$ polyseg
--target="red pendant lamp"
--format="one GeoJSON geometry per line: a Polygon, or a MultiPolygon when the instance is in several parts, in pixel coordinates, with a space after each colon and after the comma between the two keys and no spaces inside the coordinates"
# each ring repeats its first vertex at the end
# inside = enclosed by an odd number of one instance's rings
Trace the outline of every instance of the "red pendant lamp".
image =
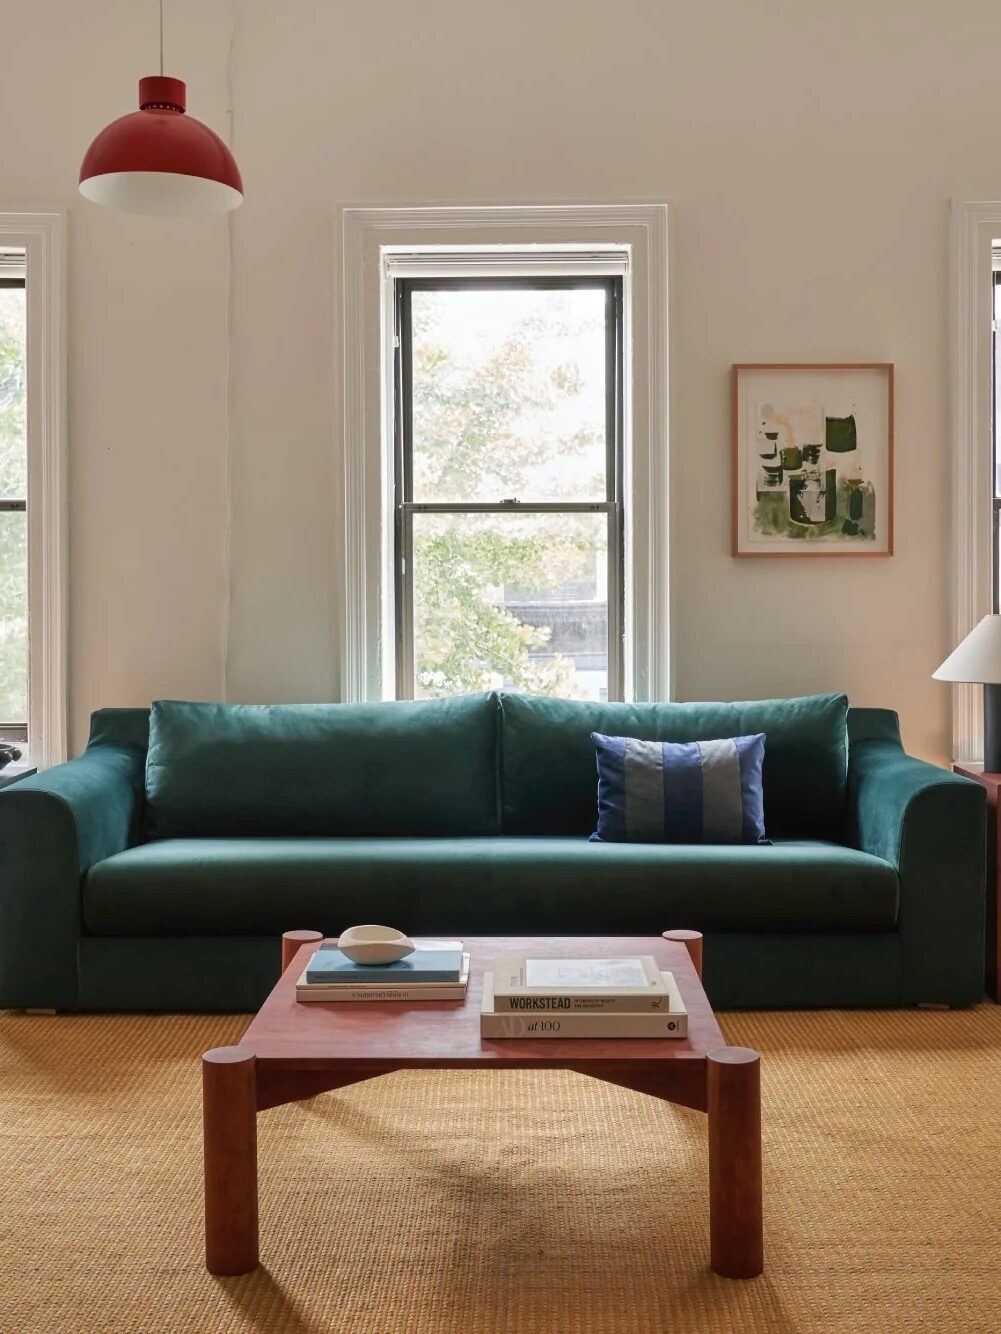
{"type": "Polygon", "coordinates": [[[99,133],[88,149],[81,168],[79,186],[82,195],[93,202],[127,212],[167,216],[187,216],[225,213],[234,209],[243,201],[243,187],[239,169],[226,143],[207,126],[185,113],[186,89],[184,81],[163,75],[163,0],[160,0],[160,74],[139,79],[139,109],[114,121],[99,133]]]}

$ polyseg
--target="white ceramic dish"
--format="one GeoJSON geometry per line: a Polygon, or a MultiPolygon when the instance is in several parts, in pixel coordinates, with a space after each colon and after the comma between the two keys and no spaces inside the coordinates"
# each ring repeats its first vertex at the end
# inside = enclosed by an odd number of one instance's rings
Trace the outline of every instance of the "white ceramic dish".
{"type": "Polygon", "coordinates": [[[339,937],[338,948],[355,963],[376,965],[394,962],[412,953],[415,948],[413,941],[399,930],[383,926],[370,924],[351,927],[339,937]]]}

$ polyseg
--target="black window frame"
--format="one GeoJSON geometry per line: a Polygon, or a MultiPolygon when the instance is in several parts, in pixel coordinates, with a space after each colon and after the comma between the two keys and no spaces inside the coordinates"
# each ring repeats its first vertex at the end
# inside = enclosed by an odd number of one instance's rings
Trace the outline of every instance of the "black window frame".
{"type": "Polygon", "coordinates": [[[624,282],[621,274],[577,274],[513,276],[395,277],[393,281],[394,343],[394,458],[393,462],[394,560],[395,698],[413,699],[416,681],[413,630],[413,516],[422,513],[605,513],[608,517],[608,678],[607,699],[625,699],[625,574],[624,399],[624,282]],[[492,503],[416,502],[413,497],[412,292],[422,290],[575,290],[583,288],[600,289],[606,293],[605,346],[605,421],[606,441],[605,500],[598,502],[535,502],[503,497],[492,503]]]}
{"type": "MultiPolygon", "coordinates": [[[[28,719],[21,721],[8,721],[0,720],[0,742],[7,741],[28,743],[28,719]]],[[[28,496],[19,497],[0,497],[0,513],[27,513],[28,496]]],[[[20,288],[26,290],[26,277],[0,276],[0,289],[20,288]]]]}

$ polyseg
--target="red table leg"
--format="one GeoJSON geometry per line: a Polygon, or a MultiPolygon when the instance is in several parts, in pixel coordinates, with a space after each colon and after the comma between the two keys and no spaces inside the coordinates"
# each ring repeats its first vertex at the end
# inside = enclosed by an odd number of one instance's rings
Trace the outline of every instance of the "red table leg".
{"type": "Polygon", "coordinates": [[[283,933],[282,940],[281,970],[283,974],[300,948],[307,943],[314,943],[318,946],[323,938],[322,933],[314,930],[291,930],[283,933]]]}
{"type": "Polygon", "coordinates": [[[703,975],[703,934],[695,930],[677,929],[661,933],[662,937],[667,940],[684,944],[700,980],[703,975]]]}
{"type": "Polygon", "coordinates": [[[762,1193],[760,1089],[760,1058],[757,1052],[743,1047],[726,1047],[707,1054],[707,1085],[710,1182],[710,1220],[711,1266],[716,1273],[733,1278],[750,1278],[759,1275],[763,1269],[762,1193]]]}
{"type": "Polygon", "coordinates": [[[258,1262],[257,1126],[255,1058],[252,1051],[237,1045],[209,1050],[202,1057],[205,1206],[205,1250],[207,1271],[217,1275],[237,1275],[253,1270],[258,1262]]]}

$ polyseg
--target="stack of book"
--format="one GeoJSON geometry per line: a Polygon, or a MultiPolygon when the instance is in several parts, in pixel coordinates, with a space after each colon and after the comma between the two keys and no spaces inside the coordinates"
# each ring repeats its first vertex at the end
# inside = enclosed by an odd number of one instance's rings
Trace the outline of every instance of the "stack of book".
{"type": "Polygon", "coordinates": [[[331,942],[323,941],[313,955],[296,985],[296,999],[300,1002],[327,1003],[361,1001],[435,1001],[464,999],[468,982],[469,954],[464,952],[462,941],[420,941],[413,953],[392,963],[379,965],[359,964],[349,959],[331,942]]]}
{"type": "Polygon", "coordinates": [[[496,960],[493,972],[485,973],[481,1020],[481,1037],[491,1038],[682,1038],[688,1035],[688,1015],[672,973],[661,971],[652,955],[611,959],[539,959],[505,955],[496,960]]]}

